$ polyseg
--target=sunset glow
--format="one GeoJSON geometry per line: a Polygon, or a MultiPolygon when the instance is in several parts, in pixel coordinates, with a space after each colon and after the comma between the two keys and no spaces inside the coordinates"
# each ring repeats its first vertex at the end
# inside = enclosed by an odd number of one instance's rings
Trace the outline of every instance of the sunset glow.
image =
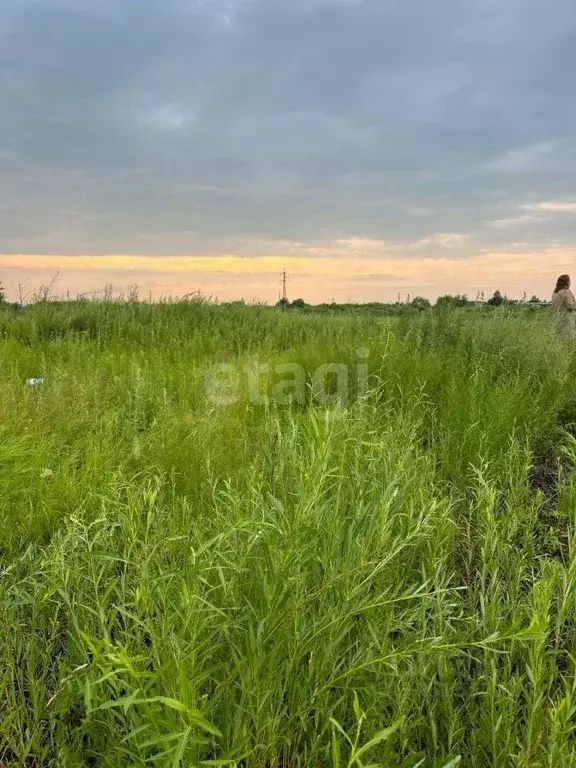
{"type": "Polygon", "coordinates": [[[433,299],[443,293],[466,293],[472,297],[481,291],[489,294],[497,288],[519,298],[524,292],[547,297],[558,273],[572,269],[576,264],[576,250],[552,248],[537,252],[503,251],[480,253],[464,258],[453,255],[429,259],[416,256],[409,258],[388,252],[380,256],[375,247],[353,257],[343,255],[342,244],[331,244],[322,249],[325,255],[215,256],[164,256],[106,255],[96,256],[20,255],[0,256],[0,271],[4,276],[8,295],[17,299],[19,285],[30,291],[48,282],[58,273],[54,291],[56,295],[88,293],[102,289],[110,283],[118,295],[134,285],[156,297],[173,295],[178,297],[195,290],[220,300],[241,299],[273,303],[278,297],[281,270],[286,269],[289,277],[289,294],[312,303],[326,301],[396,301],[398,294],[420,295],[433,299]]]}

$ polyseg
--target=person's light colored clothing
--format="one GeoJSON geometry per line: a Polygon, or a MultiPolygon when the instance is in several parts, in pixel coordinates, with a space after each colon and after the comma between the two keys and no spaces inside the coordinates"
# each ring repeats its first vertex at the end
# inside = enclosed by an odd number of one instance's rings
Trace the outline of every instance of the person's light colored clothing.
{"type": "Polygon", "coordinates": [[[565,288],[553,294],[551,305],[556,315],[556,328],[559,338],[566,340],[571,340],[576,338],[576,300],[573,294],[569,288],[565,288]]]}

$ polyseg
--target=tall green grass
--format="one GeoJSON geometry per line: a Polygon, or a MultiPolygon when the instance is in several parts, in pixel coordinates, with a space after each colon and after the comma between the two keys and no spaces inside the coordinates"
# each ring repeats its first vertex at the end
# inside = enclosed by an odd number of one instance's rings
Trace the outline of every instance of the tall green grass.
{"type": "MultiPolygon", "coordinates": [[[[235,766],[239,768],[519,766],[576,766],[575,482],[570,473],[576,447],[567,425],[574,414],[576,354],[554,340],[549,314],[522,310],[429,312],[406,318],[286,313],[264,307],[96,302],[72,304],[46,303],[0,314],[0,764],[29,766],[235,766]],[[321,407],[308,387],[305,401],[288,408],[271,399],[256,405],[244,387],[234,403],[219,406],[205,396],[206,374],[222,361],[243,368],[256,358],[271,365],[298,362],[310,383],[319,365],[342,363],[355,372],[362,348],[369,374],[367,392],[352,378],[347,403],[321,407]],[[550,493],[532,488],[533,448],[546,444],[561,471],[550,493]],[[26,387],[31,376],[45,378],[44,386],[26,387]]],[[[262,379],[262,392],[274,391],[275,372],[262,379]]]]}

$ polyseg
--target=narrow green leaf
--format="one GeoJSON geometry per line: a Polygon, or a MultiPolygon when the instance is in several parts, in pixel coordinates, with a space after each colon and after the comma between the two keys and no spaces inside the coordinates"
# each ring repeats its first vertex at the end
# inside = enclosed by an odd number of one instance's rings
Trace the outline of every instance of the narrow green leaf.
{"type": "Polygon", "coordinates": [[[358,761],[366,752],[390,738],[390,736],[396,732],[402,723],[401,719],[391,726],[382,730],[377,733],[364,745],[354,753],[353,758],[354,761],[358,761]]]}
{"type": "Polygon", "coordinates": [[[331,752],[332,756],[332,768],[340,768],[341,760],[341,756],[340,745],[335,733],[333,729],[332,736],[331,752]]]}
{"type": "Polygon", "coordinates": [[[441,766],[438,767],[440,768],[453,768],[460,763],[462,758],[459,754],[458,756],[441,766]]]}
{"type": "Polygon", "coordinates": [[[180,768],[181,762],[184,756],[188,742],[191,730],[189,726],[182,734],[172,765],[172,768],[180,768]]]}

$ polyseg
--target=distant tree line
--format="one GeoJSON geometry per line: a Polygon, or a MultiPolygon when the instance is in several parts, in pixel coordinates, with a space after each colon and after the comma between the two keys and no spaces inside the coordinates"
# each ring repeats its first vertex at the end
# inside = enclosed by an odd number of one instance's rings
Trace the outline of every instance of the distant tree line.
{"type": "MultiPolygon", "coordinates": [[[[396,313],[400,311],[425,311],[432,308],[432,303],[426,298],[418,296],[405,302],[385,303],[381,302],[357,303],[338,303],[334,302],[311,305],[307,304],[301,297],[291,301],[282,298],[275,306],[287,310],[330,311],[340,311],[361,310],[384,314],[396,313]]],[[[447,294],[438,297],[433,307],[440,309],[479,306],[491,306],[496,307],[504,305],[538,305],[548,303],[543,301],[537,295],[532,295],[530,299],[517,300],[509,299],[498,290],[485,302],[482,294],[478,300],[471,300],[464,294],[447,294]]],[[[49,286],[44,287],[33,296],[33,303],[39,301],[46,301],[49,297],[53,282],[49,286]]],[[[7,305],[3,284],[0,281],[0,305],[7,305]]]]}
{"type": "MultiPolygon", "coordinates": [[[[410,310],[425,311],[432,308],[432,303],[426,298],[418,296],[405,302],[386,303],[374,302],[359,304],[340,304],[335,302],[312,305],[307,304],[301,297],[291,302],[287,299],[281,299],[276,306],[287,310],[294,309],[316,311],[322,310],[343,311],[354,309],[360,309],[384,313],[401,310],[410,310]]],[[[471,300],[464,294],[450,294],[439,296],[433,307],[440,309],[480,306],[498,307],[503,305],[512,306],[521,306],[546,304],[538,296],[532,295],[530,299],[517,300],[509,298],[497,289],[488,300],[484,300],[483,294],[476,300],[471,300]]]]}

